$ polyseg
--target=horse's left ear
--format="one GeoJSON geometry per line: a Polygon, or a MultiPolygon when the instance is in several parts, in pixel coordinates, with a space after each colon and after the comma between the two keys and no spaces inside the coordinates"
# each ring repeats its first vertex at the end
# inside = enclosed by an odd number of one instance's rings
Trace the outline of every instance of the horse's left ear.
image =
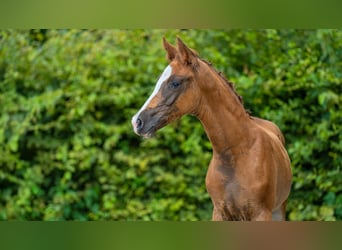
{"type": "Polygon", "coordinates": [[[198,55],[197,52],[187,47],[182,40],[178,37],[177,38],[177,44],[180,58],[185,64],[190,65],[195,65],[197,60],[198,55]]]}

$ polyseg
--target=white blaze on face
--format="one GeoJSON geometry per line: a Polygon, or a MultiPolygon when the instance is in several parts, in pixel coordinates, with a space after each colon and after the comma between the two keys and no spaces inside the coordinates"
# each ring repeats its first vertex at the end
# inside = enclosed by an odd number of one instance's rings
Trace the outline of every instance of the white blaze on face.
{"type": "Polygon", "coordinates": [[[163,72],[156,85],[154,90],[151,95],[146,101],[140,110],[133,116],[132,120],[132,124],[135,132],[137,132],[136,129],[136,122],[141,112],[148,106],[151,101],[158,93],[161,87],[163,82],[164,82],[171,76],[172,72],[172,67],[169,65],[168,65],[163,72]]]}

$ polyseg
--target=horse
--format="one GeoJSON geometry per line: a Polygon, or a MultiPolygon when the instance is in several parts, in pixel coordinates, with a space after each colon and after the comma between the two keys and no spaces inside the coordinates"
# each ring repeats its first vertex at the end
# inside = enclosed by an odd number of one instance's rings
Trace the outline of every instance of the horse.
{"type": "Polygon", "coordinates": [[[169,63],[161,75],[151,95],[131,120],[134,132],[138,135],[148,138],[154,135],[156,131],[186,114],[195,116],[202,124],[212,146],[212,158],[206,173],[205,184],[213,205],[212,221],[281,221],[286,219],[286,206],[292,183],[292,175],[289,156],[285,148],[285,140],[281,131],[273,122],[252,116],[244,107],[242,97],[238,95],[232,83],[228,80],[207,61],[201,58],[197,52],[189,47],[178,37],[176,46],[172,45],[163,36],[163,46],[166,51],[166,56],[169,63]]]}

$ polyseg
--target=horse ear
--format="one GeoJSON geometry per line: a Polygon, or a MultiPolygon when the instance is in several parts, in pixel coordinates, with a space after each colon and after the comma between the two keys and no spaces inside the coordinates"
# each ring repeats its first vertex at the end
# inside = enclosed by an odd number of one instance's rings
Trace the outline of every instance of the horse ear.
{"type": "Polygon", "coordinates": [[[198,55],[197,52],[187,47],[182,40],[178,37],[177,38],[177,43],[180,59],[185,63],[189,65],[191,64],[195,65],[195,63],[197,59],[198,55]]]}
{"type": "Polygon", "coordinates": [[[165,38],[164,36],[163,39],[163,45],[165,49],[167,52],[167,58],[169,61],[170,62],[175,58],[177,51],[175,47],[168,42],[165,38]]]}

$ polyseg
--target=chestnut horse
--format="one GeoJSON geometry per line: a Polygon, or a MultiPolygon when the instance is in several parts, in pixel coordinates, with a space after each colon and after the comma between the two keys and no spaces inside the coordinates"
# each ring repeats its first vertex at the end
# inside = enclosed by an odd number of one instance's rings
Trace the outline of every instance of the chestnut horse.
{"type": "Polygon", "coordinates": [[[212,145],[213,151],[213,156],[206,175],[206,186],[213,204],[212,220],[254,220],[258,221],[285,220],[286,201],[290,192],[292,174],[290,166],[290,160],[284,145],[285,141],[280,129],[272,122],[251,116],[244,108],[241,97],[236,93],[231,83],[213,68],[211,64],[200,58],[196,52],[188,47],[177,37],[177,47],[173,46],[163,38],[163,43],[169,63],[160,77],[152,94],[142,107],[132,119],[133,128],[136,134],[146,137],[150,137],[159,129],[186,114],[194,115],[200,120],[212,145]]]}

